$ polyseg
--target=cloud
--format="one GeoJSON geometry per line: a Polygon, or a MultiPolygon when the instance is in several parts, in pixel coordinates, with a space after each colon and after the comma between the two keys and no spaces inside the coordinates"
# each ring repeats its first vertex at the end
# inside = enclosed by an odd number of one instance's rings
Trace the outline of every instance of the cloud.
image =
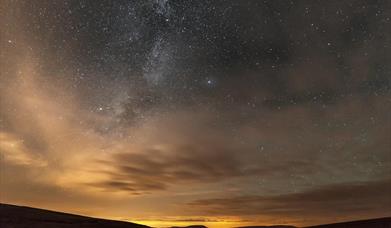
{"type": "Polygon", "coordinates": [[[276,216],[286,218],[304,218],[309,219],[312,224],[326,215],[329,217],[344,217],[352,215],[359,216],[360,214],[364,216],[388,216],[391,208],[391,179],[368,182],[345,183],[323,186],[297,193],[289,194],[266,196],[250,195],[236,196],[224,198],[206,199],[195,200],[189,203],[189,207],[209,215],[226,216],[230,215],[253,216],[258,216],[262,217],[266,216],[276,216]]]}
{"type": "Polygon", "coordinates": [[[193,112],[187,110],[151,118],[140,126],[130,129],[132,138],[125,141],[118,141],[105,156],[91,160],[91,172],[103,176],[98,181],[86,181],[87,186],[110,192],[120,192],[132,194],[142,194],[165,190],[170,191],[178,187],[190,185],[207,186],[214,183],[225,183],[231,181],[241,189],[245,187],[239,184],[243,180],[248,180],[245,188],[256,185],[261,180],[266,180],[262,187],[280,193],[289,192],[293,181],[301,189],[306,189],[314,186],[347,181],[366,181],[370,179],[388,178],[389,174],[385,171],[390,167],[388,151],[387,125],[374,127],[371,122],[371,118],[384,119],[383,100],[379,98],[373,113],[364,111],[364,103],[355,99],[340,103],[325,111],[330,113],[320,115],[304,106],[287,108],[279,112],[267,111],[251,118],[249,122],[244,122],[233,130],[224,126],[238,120],[237,112],[221,114],[218,119],[213,111],[193,112]],[[361,112],[360,116],[351,123],[351,114],[361,112]],[[369,125],[366,132],[359,131],[364,125],[369,125]],[[281,186],[275,187],[279,182],[281,186]]]}
{"type": "MultiPolygon", "coordinates": [[[[233,180],[239,185],[244,179],[249,180],[245,188],[252,188],[258,180],[277,181],[282,184],[294,176],[304,188],[314,180],[321,184],[354,179],[363,180],[387,176],[386,170],[390,165],[387,151],[389,143],[387,136],[387,124],[375,125],[376,121],[385,121],[386,97],[376,97],[371,103],[374,107],[370,110],[366,109],[367,102],[348,98],[323,110],[314,110],[305,105],[286,107],[278,111],[266,109],[256,112],[248,105],[224,112],[206,105],[202,107],[183,107],[181,111],[156,113],[139,120],[137,125],[114,127],[108,131],[100,131],[119,117],[108,113],[92,112],[86,109],[71,96],[61,96],[69,93],[59,89],[55,83],[47,83],[35,68],[27,63],[19,76],[2,93],[10,99],[6,103],[1,103],[4,128],[2,134],[9,142],[17,142],[15,151],[8,148],[5,154],[8,162],[31,164],[31,168],[37,164],[45,164],[47,169],[41,169],[41,179],[56,186],[71,187],[81,192],[139,194],[151,193],[157,191],[168,191],[187,185],[207,186],[216,183],[222,183],[233,180]],[[364,133],[360,130],[364,125],[367,129],[364,133]],[[359,112],[361,116],[351,116],[359,112]],[[366,149],[374,151],[367,154],[366,149]]],[[[272,191],[285,191],[278,186],[272,191]]]]}
{"type": "Polygon", "coordinates": [[[114,190],[124,190],[132,192],[162,190],[167,189],[169,185],[191,183],[200,183],[211,182],[243,175],[239,169],[238,161],[227,153],[221,152],[216,153],[213,149],[211,154],[201,154],[193,148],[175,148],[179,151],[171,155],[159,154],[159,151],[141,151],[142,154],[118,154],[113,156],[113,160],[109,164],[116,169],[110,173],[109,181],[98,184],[104,188],[114,190]],[[212,162],[218,160],[218,163],[212,162]]]}
{"type": "Polygon", "coordinates": [[[29,152],[29,149],[24,145],[23,140],[18,139],[17,137],[11,134],[4,132],[0,132],[0,150],[1,154],[8,162],[13,163],[19,165],[35,167],[42,167],[47,165],[47,163],[43,157],[39,154],[29,152]]]}
{"type": "Polygon", "coordinates": [[[126,191],[130,193],[137,194],[147,193],[158,190],[167,190],[171,187],[175,189],[175,186],[186,185],[201,185],[211,183],[217,183],[232,179],[259,176],[266,176],[278,174],[283,176],[289,174],[303,174],[319,168],[309,162],[291,161],[283,161],[279,164],[270,164],[258,165],[245,162],[237,156],[238,152],[222,145],[204,144],[200,147],[195,139],[195,144],[184,146],[171,145],[169,150],[148,149],[142,149],[136,153],[121,153],[111,156],[110,160],[98,161],[98,163],[109,169],[95,170],[98,173],[102,172],[107,175],[107,180],[100,182],[87,184],[90,186],[97,187],[107,191],[126,191]]]}

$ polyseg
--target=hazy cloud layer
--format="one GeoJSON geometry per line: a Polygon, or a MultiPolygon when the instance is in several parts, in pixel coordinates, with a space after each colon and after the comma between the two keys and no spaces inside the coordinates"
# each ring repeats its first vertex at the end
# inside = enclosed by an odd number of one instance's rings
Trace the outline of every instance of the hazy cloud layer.
{"type": "Polygon", "coordinates": [[[225,198],[197,200],[188,204],[192,207],[198,208],[206,214],[225,215],[261,216],[271,217],[278,216],[284,218],[299,218],[312,220],[312,223],[316,221],[320,224],[325,221],[324,214],[331,217],[340,218],[342,214],[354,214],[357,216],[367,214],[374,216],[388,216],[391,208],[391,196],[390,192],[391,188],[391,180],[387,180],[374,182],[364,182],[348,183],[319,187],[306,191],[298,193],[273,196],[258,196],[254,195],[225,198]]]}

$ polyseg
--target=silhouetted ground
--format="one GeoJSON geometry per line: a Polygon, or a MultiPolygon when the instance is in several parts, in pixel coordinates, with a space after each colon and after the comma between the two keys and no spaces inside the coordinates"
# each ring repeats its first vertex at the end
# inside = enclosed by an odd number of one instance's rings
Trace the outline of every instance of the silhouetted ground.
{"type": "MultiPolygon", "coordinates": [[[[102,219],[88,217],[65,213],[27,207],[4,204],[0,204],[0,228],[149,228],[148,226],[127,222],[102,219]]],[[[391,228],[391,217],[385,217],[387,218],[382,218],[366,220],[347,222],[323,225],[311,226],[305,228],[391,228]]],[[[257,226],[237,227],[240,228],[296,228],[293,226],[278,225],[276,226],[257,226]]],[[[200,225],[195,225],[184,227],[182,228],[207,228],[206,226],[200,225]]],[[[174,228],[181,228],[179,227],[171,227],[174,228]]]]}
{"type": "MultiPolygon", "coordinates": [[[[385,218],[381,218],[365,220],[355,221],[345,222],[330,224],[318,225],[314,226],[304,227],[305,228],[391,228],[391,217],[387,217],[385,218]]],[[[276,225],[278,226],[254,226],[236,227],[239,228],[297,228],[293,226],[276,225]]]]}
{"type": "Polygon", "coordinates": [[[148,226],[141,225],[133,223],[118,221],[94,218],[46,210],[27,207],[4,204],[0,204],[0,227],[3,228],[148,228],[148,226]]]}
{"type": "Polygon", "coordinates": [[[391,228],[391,217],[385,217],[387,218],[383,218],[364,220],[347,222],[337,223],[333,224],[321,225],[306,227],[307,228],[391,228]]]}

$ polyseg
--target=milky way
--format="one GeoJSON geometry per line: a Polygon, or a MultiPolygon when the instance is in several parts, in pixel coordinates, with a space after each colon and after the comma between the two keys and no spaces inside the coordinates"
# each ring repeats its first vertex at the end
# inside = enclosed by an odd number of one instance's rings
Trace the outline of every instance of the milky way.
{"type": "Polygon", "coordinates": [[[33,1],[3,0],[0,7],[0,97],[1,201],[103,217],[136,221],[152,225],[205,223],[210,227],[281,223],[304,225],[386,216],[390,216],[391,206],[390,77],[391,6],[388,1],[175,1],[168,0],[128,1],[33,1]]]}

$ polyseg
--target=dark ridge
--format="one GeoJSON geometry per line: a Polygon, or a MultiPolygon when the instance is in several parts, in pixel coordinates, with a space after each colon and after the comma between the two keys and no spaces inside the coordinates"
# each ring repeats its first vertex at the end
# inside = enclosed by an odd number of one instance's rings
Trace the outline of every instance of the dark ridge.
{"type": "MultiPolygon", "coordinates": [[[[43,227],[48,228],[93,228],[97,227],[104,228],[150,228],[147,226],[129,222],[101,219],[89,217],[66,213],[28,207],[5,204],[0,204],[0,228],[39,228],[43,227]]],[[[356,221],[345,222],[330,224],[311,226],[304,228],[391,228],[391,217],[383,217],[385,218],[380,218],[356,221]]],[[[239,228],[296,228],[295,226],[279,225],[275,225],[273,226],[250,226],[236,227],[239,228]]],[[[208,228],[203,225],[190,225],[192,226],[180,227],[174,226],[170,228],[208,228]]]]}
{"type": "Polygon", "coordinates": [[[111,220],[94,218],[66,213],[58,212],[47,210],[28,207],[5,204],[0,204],[0,228],[39,228],[43,227],[48,228],[93,228],[97,227],[104,228],[148,228],[148,226],[128,222],[111,220]]]}
{"type": "MultiPolygon", "coordinates": [[[[365,220],[353,221],[337,223],[320,225],[305,227],[303,228],[391,228],[391,217],[386,217],[382,218],[370,219],[365,220]]],[[[239,228],[296,228],[293,226],[279,225],[275,225],[273,226],[252,226],[236,227],[239,228]]]]}
{"type": "Polygon", "coordinates": [[[319,225],[307,227],[305,228],[391,228],[391,217],[386,217],[384,218],[371,219],[365,220],[353,221],[337,223],[323,225],[319,225]]]}

